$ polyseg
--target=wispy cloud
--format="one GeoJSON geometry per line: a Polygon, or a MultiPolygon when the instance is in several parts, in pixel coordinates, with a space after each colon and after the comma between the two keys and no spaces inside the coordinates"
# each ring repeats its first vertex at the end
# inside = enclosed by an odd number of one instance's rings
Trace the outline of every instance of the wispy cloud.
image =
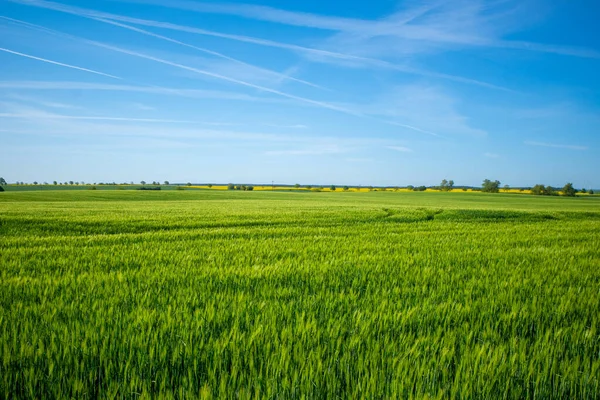
{"type": "Polygon", "coordinates": [[[394,63],[380,59],[311,47],[302,46],[278,41],[241,35],[229,34],[170,23],[129,17],[77,7],[68,6],[58,3],[41,0],[8,0],[22,4],[45,8],[76,15],[81,17],[113,22],[117,21],[137,25],[153,27],[215,37],[263,46],[290,50],[308,56],[310,60],[337,60],[342,61],[341,65],[367,66],[394,70],[405,73],[448,80],[500,90],[509,90],[503,87],[473,79],[430,71],[423,69],[394,63]]]}
{"type": "Polygon", "coordinates": [[[55,33],[60,36],[66,37],[86,43],[90,45],[102,48],[167,65],[194,73],[254,89],[273,94],[303,103],[339,112],[361,118],[366,118],[383,123],[402,127],[413,131],[430,135],[437,136],[437,134],[415,126],[406,124],[399,122],[386,120],[368,115],[358,111],[352,110],[329,103],[315,100],[259,85],[213,72],[170,61],[144,53],[138,52],[107,44],[78,37],[43,27],[46,31],[55,33]]]}
{"type": "Polygon", "coordinates": [[[33,112],[31,113],[0,113],[0,117],[5,118],[13,118],[30,120],[35,119],[84,120],[107,121],[138,122],[169,124],[197,124],[220,125],[220,123],[186,120],[166,119],[144,118],[121,117],[101,116],[90,116],[64,115],[38,112],[33,112]]]}
{"type": "Polygon", "coordinates": [[[296,149],[276,150],[268,151],[264,152],[265,155],[274,156],[307,156],[318,155],[335,154],[344,153],[349,151],[349,149],[338,145],[324,145],[320,146],[313,146],[306,148],[296,149]]]}
{"type": "Polygon", "coordinates": [[[401,146],[387,146],[387,148],[395,151],[402,152],[413,152],[413,150],[407,147],[401,146]]]}
{"type": "Polygon", "coordinates": [[[33,103],[39,105],[43,107],[55,109],[69,109],[73,110],[77,109],[81,109],[81,107],[70,104],[63,103],[54,101],[49,101],[35,97],[30,96],[26,96],[19,94],[8,94],[6,97],[10,99],[24,102],[33,103]]]}
{"type": "Polygon", "coordinates": [[[90,73],[98,75],[115,79],[121,80],[122,78],[112,75],[98,71],[77,66],[59,62],[39,57],[19,52],[4,48],[0,48],[0,51],[35,60],[40,61],[51,64],[73,69],[90,73]]]}
{"type": "Polygon", "coordinates": [[[62,90],[111,91],[134,92],[151,94],[197,98],[233,100],[256,102],[265,102],[272,103],[286,101],[282,99],[269,98],[254,96],[240,93],[216,90],[185,89],[161,87],[157,86],[147,86],[116,84],[110,84],[70,81],[0,81],[0,88],[11,89],[34,90],[51,90],[64,91],[62,90]]]}
{"type": "Polygon", "coordinates": [[[435,136],[463,136],[482,137],[487,135],[486,131],[471,126],[469,118],[460,111],[460,98],[438,87],[424,84],[413,84],[409,85],[398,86],[372,100],[368,104],[349,106],[347,107],[355,107],[368,114],[382,116],[393,120],[398,119],[409,125],[418,127],[435,136]]]}
{"type": "Polygon", "coordinates": [[[534,146],[546,147],[555,148],[560,148],[574,150],[587,150],[588,148],[587,146],[575,145],[559,144],[543,142],[533,141],[527,141],[523,142],[527,145],[534,146]]]}
{"type": "Polygon", "coordinates": [[[273,128],[292,129],[307,129],[308,127],[307,125],[299,124],[287,125],[275,124],[265,123],[264,126],[275,127],[273,128]]]}
{"type": "Polygon", "coordinates": [[[139,103],[132,103],[130,106],[135,109],[137,110],[144,111],[155,111],[156,109],[156,108],[145,104],[139,103]]]}
{"type": "Polygon", "coordinates": [[[235,63],[275,77],[281,80],[288,80],[293,81],[317,88],[324,89],[324,88],[311,82],[296,78],[286,74],[284,74],[254,65],[215,51],[200,47],[176,40],[172,38],[157,34],[138,28],[132,26],[109,20],[100,18],[92,18],[98,21],[117,26],[149,36],[161,39],[173,43],[200,51],[235,63]]]}
{"type": "Polygon", "coordinates": [[[345,42],[349,44],[351,36],[355,39],[353,45],[369,42],[370,47],[381,48],[386,47],[389,54],[391,44],[403,53],[429,51],[432,44],[506,48],[559,54],[580,57],[600,58],[600,52],[593,50],[557,45],[505,40],[501,37],[516,30],[521,26],[513,24],[513,20],[530,13],[522,1],[511,1],[491,2],[466,0],[448,1],[407,2],[407,7],[379,20],[365,20],[290,11],[263,6],[242,4],[214,4],[177,0],[166,3],[158,0],[129,0],[129,2],[149,4],[198,12],[234,15],[252,19],[282,24],[340,32],[339,43],[345,42]],[[381,38],[390,38],[383,47],[381,38]],[[419,42],[421,46],[415,46],[414,42],[419,42]]]}

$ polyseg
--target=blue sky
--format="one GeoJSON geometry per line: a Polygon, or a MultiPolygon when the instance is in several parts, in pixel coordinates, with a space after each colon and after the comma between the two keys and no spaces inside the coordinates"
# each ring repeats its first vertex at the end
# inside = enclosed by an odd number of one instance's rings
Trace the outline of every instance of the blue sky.
{"type": "Polygon", "coordinates": [[[599,161],[600,135],[600,5],[597,1],[489,0],[404,1],[376,0],[368,2],[266,1],[251,3],[204,2],[195,0],[106,0],[88,1],[0,0],[0,136],[2,143],[0,175],[9,181],[83,181],[262,182],[370,185],[434,185],[447,177],[459,185],[479,185],[485,177],[514,186],[573,182],[576,187],[600,187],[599,161]]]}

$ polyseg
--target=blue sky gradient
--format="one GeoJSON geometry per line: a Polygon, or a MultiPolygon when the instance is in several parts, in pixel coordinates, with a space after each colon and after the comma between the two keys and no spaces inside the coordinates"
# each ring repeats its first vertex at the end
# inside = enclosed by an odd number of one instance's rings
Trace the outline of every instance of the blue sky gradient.
{"type": "Polygon", "coordinates": [[[262,182],[369,185],[433,185],[447,177],[459,185],[479,185],[485,177],[513,186],[574,183],[576,187],[600,188],[598,157],[600,125],[600,28],[597,23],[600,3],[586,0],[581,2],[529,0],[376,1],[347,3],[312,1],[262,1],[258,3],[229,3],[188,0],[108,0],[90,1],[0,0],[0,136],[2,143],[0,175],[9,181],[83,181],[262,182]]]}

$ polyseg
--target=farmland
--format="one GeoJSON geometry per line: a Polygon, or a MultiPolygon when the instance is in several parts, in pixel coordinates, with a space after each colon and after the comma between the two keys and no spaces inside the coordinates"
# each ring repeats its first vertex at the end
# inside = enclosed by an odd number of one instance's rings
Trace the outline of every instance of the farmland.
{"type": "Polygon", "coordinates": [[[148,192],[133,191],[48,191],[0,192],[0,397],[55,398],[75,397],[178,398],[599,398],[600,388],[600,197],[590,196],[573,198],[528,196],[515,194],[382,192],[336,193],[196,190],[148,192]]]}

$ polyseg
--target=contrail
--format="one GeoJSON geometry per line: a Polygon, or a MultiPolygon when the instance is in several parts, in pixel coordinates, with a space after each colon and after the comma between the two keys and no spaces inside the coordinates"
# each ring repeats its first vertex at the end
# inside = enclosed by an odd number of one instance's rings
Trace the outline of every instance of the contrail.
{"type": "Polygon", "coordinates": [[[181,45],[187,47],[221,58],[261,71],[271,74],[280,78],[289,80],[304,84],[315,88],[328,90],[328,89],[308,81],[303,80],[268,69],[251,64],[218,52],[196,46],[154,33],[138,28],[107,19],[88,17],[97,21],[117,26],[143,34],[181,45]]]}
{"type": "MultiPolygon", "coordinates": [[[[27,24],[48,33],[66,37],[84,42],[91,45],[156,62],[197,73],[203,75],[237,84],[291,99],[316,106],[340,112],[349,115],[381,122],[387,124],[401,127],[418,132],[434,136],[439,136],[441,135],[412,126],[392,121],[381,119],[330,104],[290,94],[285,92],[254,84],[241,80],[204,70],[173,62],[141,53],[74,36],[50,29],[37,25],[27,24]]],[[[100,73],[98,74],[109,76],[118,79],[123,79],[100,73]]]]}
{"type": "Polygon", "coordinates": [[[39,57],[18,52],[0,47],[0,51],[2,51],[16,55],[36,60],[48,63],[65,67],[82,71],[92,73],[98,75],[120,80],[122,80],[122,78],[112,75],[97,71],[85,68],[59,62],[46,59],[39,57]]]}
{"type": "Polygon", "coordinates": [[[42,114],[38,115],[26,114],[4,113],[0,113],[0,117],[7,118],[28,118],[53,119],[63,119],[86,120],[97,120],[133,122],[165,123],[190,124],[201,124],[216,125],[220,123],[184,120],[160,119],[137,118],[119,117],[107,117],[85,116],[77,116],[53,114],[42,114]]]}
{"type": "Polygon", "coordinates": [[[297,52],[341,60],[345,60],[366,63],[380,68],[389,69],[411,74],[449,80],[508,92],[515,92],[510,89],[473,79],[403,66],[379,59],[359,56],[297,45],[265,39],[241,35],[229,34],[186,26],[163,22],[134,18],[77,7],[68,6],[59,3],[42,0],[8,0],[20,4],[49,9],[74,15],[85,18],[112,20],[138,25],[154,27],[215,37],[270,47],[279,48],[297,52]]]}

